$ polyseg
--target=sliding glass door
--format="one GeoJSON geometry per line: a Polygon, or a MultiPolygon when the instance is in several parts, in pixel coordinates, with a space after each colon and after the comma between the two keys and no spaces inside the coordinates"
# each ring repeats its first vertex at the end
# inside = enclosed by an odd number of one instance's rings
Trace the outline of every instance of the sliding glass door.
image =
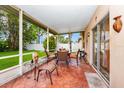
{"type": "Polygon", "coordinates": [[[110,62],[109,59],[110,53],[109,55],[110,50],[109,43],[109,17],[106,17],[100,25],[100,71],[109,81],[109,66],[110,62]]]}
{"type": "Polygon", "coordinates": [[[108,81],[109,81],[109,67],[110,63],[109,59],[110,55],[109,38],[109,15],[107,15],[103,20],[99,22],[93,30],[93,64],[96,69],[97,71],[98,69],[98,73],[99,71],[101,75],[108,81]]]}

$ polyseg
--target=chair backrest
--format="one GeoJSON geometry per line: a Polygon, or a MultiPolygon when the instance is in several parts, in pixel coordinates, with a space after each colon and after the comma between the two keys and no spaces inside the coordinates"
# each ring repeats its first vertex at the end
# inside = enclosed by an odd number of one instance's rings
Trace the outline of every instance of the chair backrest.
{"type": "Polygon", "coordinates": [[[58,61],[67,61],[68,57],[68,51],[60,52],[62,51],[57,51],[57,57],[58,61]]]}
{"type": "Polygon", "coordinates": [[[84,51],[81,53],[83,54],[82,57],[86,57],[87,55],[88,54],[84,51]]]}
{"type": "Polygon", "coordinates": [[[78,49],[76,56],[77,58],[80,52],[80,49],[78,49]]]}
{"type": "Polygon", "coordinates": [[[34,52],[32,55],[32,63],[35,62],[33,63],[38,63],[38,61],[39,57],[38,52],[34,52]]]}
{"type": "Polygon", "coordinates": [[[47,50],[45,48],[44,50],[47,57],[48,58],[49,58],[49,54],[47,50]]]}

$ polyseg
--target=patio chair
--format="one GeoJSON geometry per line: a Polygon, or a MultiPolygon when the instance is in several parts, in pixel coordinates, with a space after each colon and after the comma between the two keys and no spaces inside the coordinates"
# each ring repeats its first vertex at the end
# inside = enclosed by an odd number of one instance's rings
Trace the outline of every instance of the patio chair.
{"type": "Polygon", "coordinates": [[[86,64],[87,62],[87,53],[85,51],[81,51],[80,53],[80,57],[82,57],[86,64]]]}
{"type": "Polygon", "coordinates": [[[33,67],[34,66],[33,70],[32,71],[34,70],[34,80],[36,80],[36,74],[38,67],[39,63],[38,65],[38,61],[39,57],[37,52],[34,52],[32,55],[31,65],[29,66],[33,67]]]}
{"type": "Polygon", "coordinates": [[[73,58],[76,59],[77,65],[78,67],[79,60],[79,56],[80,50],[79,48],[76,54],[72,53],[71,53],[69,57],[71,58],[69,59],[73,58]]]}
{"type": "Polygon", "coordinates": [[[47,57],[47,63],[56,58],[56,55],[52,56],[51,57],[46,49],[45,48],[45,52],[47,57]]]}
{"type": "Polygon", "coordinates": [[[52,76],[51,76],[53,71],[57,70],[56,71],[57,73],[57,77],[59,74],[58,73],[58,69],[56,63],[50,62],[48,64],[44,64],[41,68],[41,69],[38,70],[37,81],[38,83],[40,72],[45,71],[47,76],[48,74],[50,79],[51,85],[53,85],[52,76]]]}
{"type": "Polygon", "coordinates": [[[69,52],[67,51],[62,51],[64,52],[58,51],[57,52],[57,56],[56,63],[57,65],[59,61],[65,61],[67,65],[68,68],[69,65],[69,54],[68,56],[69,52]]]}

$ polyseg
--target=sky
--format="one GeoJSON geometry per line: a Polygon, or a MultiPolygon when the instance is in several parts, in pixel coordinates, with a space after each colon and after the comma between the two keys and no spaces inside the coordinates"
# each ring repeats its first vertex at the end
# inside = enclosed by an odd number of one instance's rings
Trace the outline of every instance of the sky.
{"type": "Polygon", "coordinates": [[[80,37],[80,33],[73,33],[72,35],[72,39],[70,39],[74,42],[78,41],[78,40],[80,37]]]}

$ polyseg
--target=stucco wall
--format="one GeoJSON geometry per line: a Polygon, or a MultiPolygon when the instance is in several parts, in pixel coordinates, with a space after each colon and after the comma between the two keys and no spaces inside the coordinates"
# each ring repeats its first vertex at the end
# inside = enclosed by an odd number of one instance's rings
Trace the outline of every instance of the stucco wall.
{"type": "Polygon", "coordinates": [[[124,59],[123,54],[124,56],[124,24],[122,27],[122,29],[120,33],[115,32],[113,29],[113,24],[114,22],[113,18],[117,16],[122,15],[121,19],[122,21],[122,23],[124,23],[124,6],[111,6],[110,9],[110,40],[111,38],[110,47],[110,73],[111,87],[123,87],[124,89],[124,75],[123,70],[124,72],[124,59]]]}
{"type": "Polygon", "coordinates": [[[92,64],[93,60],[92,62],[92,48],[93,50],[92,42],[93,44],[92,40],[93,36],[92,38],[92,30],[96,25],[97,23],[101,21],[101,19],[102,19],[108,14],[109,10],[109,6],[104,6],[106,5],[102,6],[98,6],[95,13],[94,14],[90,21],[88,26],[87,27],[85,31],[85,50],[87,53],[88,54],[87,58],[90,64],[92,64]],[[87,35],[88,31],[90,34],[90,35],[88,38],[87,35]]]}
{"type": "Polygon", "coordinates": [[[85,49],[88,54],[88,60],[92,65],[93,60],[92,59],[92,48],[93,50],[92,42],[93,44],[92,39],[92,30],[95,26],[97,22],[98,23],[108,12],[109,10],[110,18],[110,87],[123,87],[124,89],[124,72],[123,74],[124,68],[124,56],[123,58],[124,52],[124,26],[124,24],[120,33],[115,32],[113,29],[113,25],[114,21],[113,18],[117,16],[122,15],[121,20],[122,18],[122,23],[124,23],[124,6],[98,6],[98,7],[94,15],[91,19],[91,21],[90,21],[85,33],[85,43],[86,41],[87,33],[90,32],[90,37],[88,38],[88,42],[86,46],[85,44],[85,49]],[[95,21],[96,17],[97,15],[97,21],[95,21]]]}

